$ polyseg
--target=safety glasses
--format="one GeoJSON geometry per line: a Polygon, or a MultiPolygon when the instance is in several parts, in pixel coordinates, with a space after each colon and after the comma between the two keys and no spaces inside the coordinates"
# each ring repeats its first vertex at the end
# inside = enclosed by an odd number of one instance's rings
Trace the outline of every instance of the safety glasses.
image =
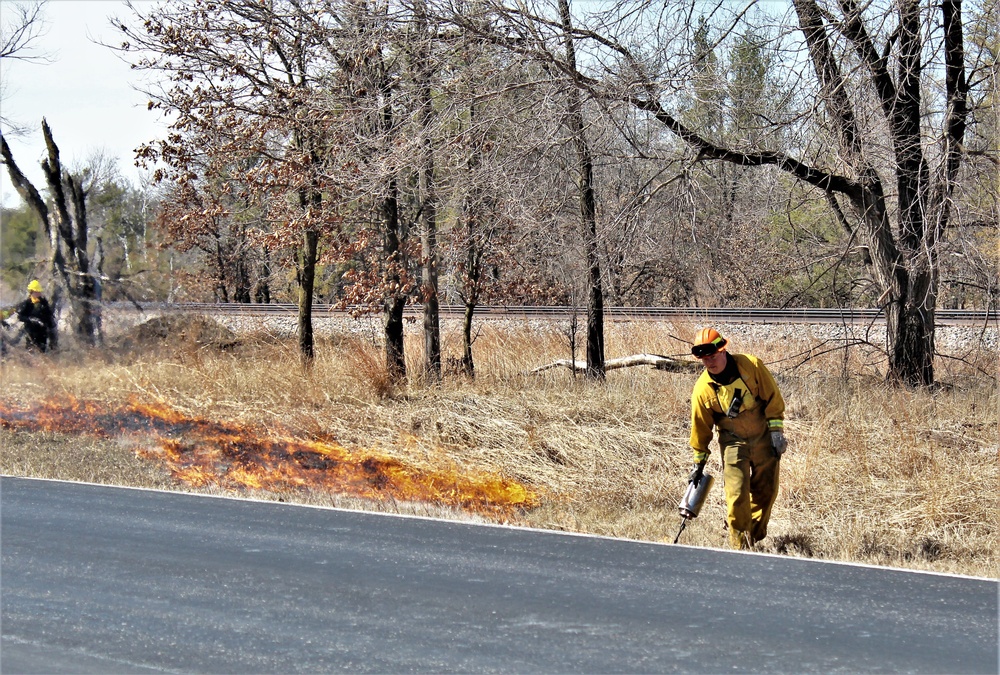
{"type": "Polygon", "coordinates": [[[718,338],[710,343],[693,345],[691,351],[692,355],[698,358],[710,356],[720,350],[724,344],[724,340],[722,338],[718,338]]]}

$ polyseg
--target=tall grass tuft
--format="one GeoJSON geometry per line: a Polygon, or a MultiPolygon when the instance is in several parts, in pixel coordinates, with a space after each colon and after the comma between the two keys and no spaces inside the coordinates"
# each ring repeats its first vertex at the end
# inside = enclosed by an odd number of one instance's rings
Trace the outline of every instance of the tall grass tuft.
{"type": "Polygon", "coordinates": [[[342,343],[339,350],[348,366],[346,374],[355,381],[361,391],[366,391],[379,400],[391,398],[396,391],[396,387],[386,365],[384,354],[369,342],[356,338],[351,338],[342,343]]]}

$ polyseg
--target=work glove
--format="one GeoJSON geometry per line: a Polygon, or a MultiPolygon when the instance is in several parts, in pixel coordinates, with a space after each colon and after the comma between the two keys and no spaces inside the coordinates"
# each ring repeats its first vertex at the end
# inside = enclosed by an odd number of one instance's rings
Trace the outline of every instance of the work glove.
{"type": "Polygon", "coordinates": [[[689,476],[689,483],[693,483],[696,487],[699,485],[704,474],[705,460],[695,464],[693,470],[689,476]]]}
{"type": "Polygon", "coordinates": [[[787,440],[784,435],[783,431],[770,431],[771,439],[771,443],[776,457],[780,458],[787,448],[787,440]]]}

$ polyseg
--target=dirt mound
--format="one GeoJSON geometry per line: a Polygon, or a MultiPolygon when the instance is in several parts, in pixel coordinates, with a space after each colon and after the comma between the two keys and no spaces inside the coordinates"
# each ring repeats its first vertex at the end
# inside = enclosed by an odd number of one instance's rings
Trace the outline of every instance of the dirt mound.
{"type": "Polygon", "coordinates": [[[202,316],[180,315],[167,315],[153,318],[130,329],[114,340],[112,347],[116,352],[133,354],[158,350],[212,349],[222,351],[230,349],[240,344],[234,332],[212,319],[202,316]]]}

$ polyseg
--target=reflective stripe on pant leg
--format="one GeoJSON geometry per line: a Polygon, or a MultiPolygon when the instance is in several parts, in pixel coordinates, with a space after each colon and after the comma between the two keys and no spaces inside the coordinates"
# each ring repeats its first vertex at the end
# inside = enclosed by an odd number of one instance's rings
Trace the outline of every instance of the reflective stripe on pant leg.
{"type": "Polygon", "coordinates": [[[727,518],[729,529],[730,543],[733,548],[741,549],[747,547],[746,535],[750,534],[751,522],[750,481],[751,475],[749,450],[743,442],[729,442],[723,446],[722,451],[724,462],[723,472],[725,493],[727,502],[727,518]]]}

